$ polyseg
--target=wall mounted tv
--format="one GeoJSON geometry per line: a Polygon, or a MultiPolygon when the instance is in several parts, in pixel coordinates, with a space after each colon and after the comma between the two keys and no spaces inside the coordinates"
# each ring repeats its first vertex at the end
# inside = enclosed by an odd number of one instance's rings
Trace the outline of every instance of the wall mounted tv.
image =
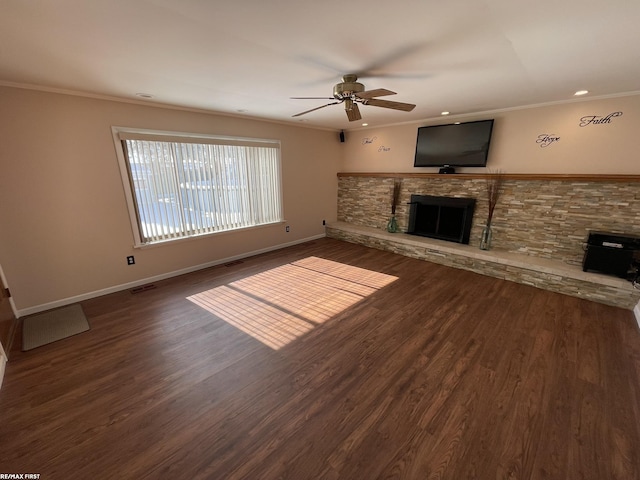
{"type": "MultiPolygon", "coordinates": [[[[482,167],[486,166],[494,119],[443,125],[427,126],[418,128],[414,167],[482,167]]],[[[440,173],[454,173],[453,168],[441,169],[440,173]]]]}

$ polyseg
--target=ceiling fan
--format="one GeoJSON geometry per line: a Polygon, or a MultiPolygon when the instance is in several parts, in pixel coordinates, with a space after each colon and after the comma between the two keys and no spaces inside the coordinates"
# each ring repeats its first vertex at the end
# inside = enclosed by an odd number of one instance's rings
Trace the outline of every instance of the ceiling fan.
{"type": "Polygon", "coordinates": [[[294,118],[329,106],[344,103],[347,116],[350,121],[356,121],[362,118],[359,110],[358,103],[374,106],[404,111],[408,112],[413,110],[416,105],[412,104],[391,101],[378,99],[373,97],[385,96],[397,93],[386,89],[377,89],[366,91],[364,85],[357,81],[357,75],[353,74],[347,74],[342,77],[342,82],[337,84],[333,88],[333,97],[290,97],[293,99],[327,99],[336,101],[293,115],[294,118]]]}

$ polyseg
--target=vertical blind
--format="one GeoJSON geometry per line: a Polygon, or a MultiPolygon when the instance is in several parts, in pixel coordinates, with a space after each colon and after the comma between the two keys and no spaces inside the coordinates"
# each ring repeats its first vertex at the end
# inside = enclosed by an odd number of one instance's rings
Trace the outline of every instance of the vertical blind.
{"type": "Polygon", "coordinates": [[[196,143],[192,140],[185,141],[151,140],[121,137],[124,149],[141,241],[145,244],[278,222],[282,221],[281,189],[279,143],[259,143],[246,145],[238,141],[196,143]]]}

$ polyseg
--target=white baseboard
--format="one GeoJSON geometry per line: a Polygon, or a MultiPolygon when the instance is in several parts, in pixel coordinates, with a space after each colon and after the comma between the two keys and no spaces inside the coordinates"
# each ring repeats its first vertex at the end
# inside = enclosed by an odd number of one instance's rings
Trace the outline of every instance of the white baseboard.
{"type": "Polygon", "coordinates": [[[124,284],[118,285],[95,291],[23,309],[18,310],[16,314],[17,318],[68,305],[105,295],[166,279],[177,276],[193,272],[203,269],[273,251],[326,237],[325,233],[290,242],[221,259],[155,276],[138,280],[124,284]]]}
{"type": "Polygon", "coordinates": [[[634,314],[639,327],[640,329],[640,302],[634,307],[633,312],[634,314]]]}

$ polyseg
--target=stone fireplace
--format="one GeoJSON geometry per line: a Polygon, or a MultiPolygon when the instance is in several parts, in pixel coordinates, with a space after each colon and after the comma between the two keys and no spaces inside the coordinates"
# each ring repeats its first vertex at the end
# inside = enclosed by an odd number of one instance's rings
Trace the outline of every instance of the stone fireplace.
{"type": "MultiPolygon", "coordinates": [[[[506,174],[503,192],[498,202],[492,222],[494,233],[492,245],[494,249],[548,259],[581,267],[589,231],[606,231],[640,236],[640,176],[583,176],[506,174]]],[[[407,232],[410,210],[411,195],[422,195],[426,192],[434,196],[476,198],[476,203],[469,241],[469,245],[478,247],[482,229],[487,217],[488,207],[485,175],[458,174],[454,175],[420,174],[393,175],[387,174],[345,173],[339,175],[337,220],[351,224],[385,229],[389,218],[389,204],[394,178],[402,177],[403,185],[396,215],[401,230],[407,232]]]]}
{"type": "MultiPolygon", "coordinates": [[[[508,174],[492,222],[494,233],[492,249],[488,252],[477,248],[488,211],[486,174],[465,174],[447,175],[431,174],[339,173],[337,224],[327,226],[327,236],[457,268],[463,269],[631,310],[640,306],[640,291],[624,278],[583,271],[584,250],[590,231],[600,231],[640,236],[640,175],[570,175],[508,174]],[[416,236],[415,228],[453,236],[452,226],[447,222],[434,228],[433,209],[426,209],[426,220],[417,220],[410,226],[414,195],[425,198],[424,191],[436,196],[457,199],[475,199],[475,204],[469,237],[467,245],[450,242],[435,242],[423,235],[416,236]],[[401,230],[413,236],[386,232],[392,188],[397,178],[402,178],[401,198],[395,213],[401,230]]],[[[441,210],[450,206],[439,204],[441,210]]]]}

